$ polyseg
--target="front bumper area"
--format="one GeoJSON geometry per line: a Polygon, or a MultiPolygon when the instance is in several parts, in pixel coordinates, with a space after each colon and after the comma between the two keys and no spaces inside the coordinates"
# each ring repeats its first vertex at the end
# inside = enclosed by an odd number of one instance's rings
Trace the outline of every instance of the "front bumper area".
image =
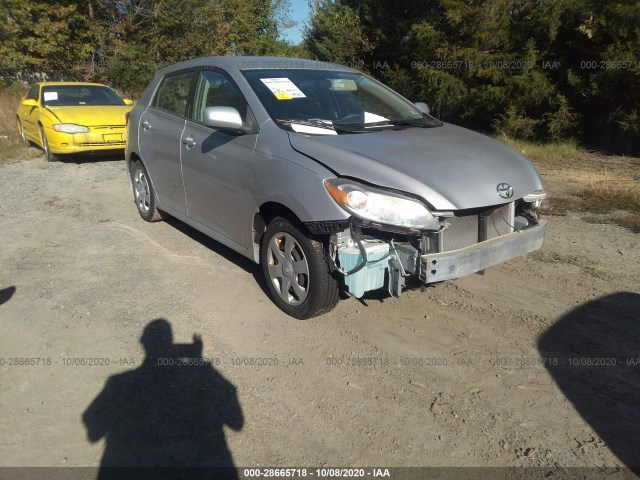
{"type": "Polygon", "coordinates": [[[52,129],[47,129],[47,136],[49,147],[54,154],[72,154],[89,152],[125,150],[126,144],[126,128],[121,126],[89,127],[91,132],[85,133],[79,133],[71,134],[63,132],[57,132],[52,129]]]}
{"type": "Polygon", "coordinates": [[[420,280],[425,283],[434,283],[458,278],[481,271],[487,268],[539,249],[543,244],[549,233],[548,221],[541,221],[538,225],[530,227],[525,230],[515,232],[475,244],[471,246],[457,250],[438,253],[423,254],[420,259],[420,280]]]}

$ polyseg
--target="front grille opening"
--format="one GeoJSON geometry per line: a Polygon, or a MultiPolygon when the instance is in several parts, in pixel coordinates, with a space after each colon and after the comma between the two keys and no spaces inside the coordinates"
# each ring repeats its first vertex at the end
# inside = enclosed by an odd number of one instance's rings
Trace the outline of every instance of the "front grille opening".
{"type": "Polygon", "coordinates": [[[477,209],[457,212],[456,216],[447,218],[448,227],[434,236],[428,237],[426,244],[431,246],[430,252],[443,252],[452,251],[472,246],[482,241],[493,239],[513,232],[515,208],[513,203],[482,209],[477,209]],[[436,242],[434,237],[438,237],[436,242]]]}

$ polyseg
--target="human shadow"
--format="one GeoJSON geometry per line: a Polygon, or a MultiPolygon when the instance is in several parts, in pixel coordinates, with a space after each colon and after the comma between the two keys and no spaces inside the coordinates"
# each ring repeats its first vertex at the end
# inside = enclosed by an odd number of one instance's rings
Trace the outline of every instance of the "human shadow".
{"type": "Polygon", "coordinates": [[[146,352],[146,357],[138,368],[109,377],[102,391],[81,415],[92,443],[104,438],[106,444],[98,475],[98,480],[115,479],[184,479],[237,478],[231,453],[226,443],[223,427],[227,426],[237,431],[243,428],[243,416],[235,387],[219,373],[202,356],[202,340],[195,334],[193,344],[173,344],[171,325],[165,319],[156,319],[146,326],[140,340],[146,352]]]}
{"type": "Polygon", "coordinates": [[[9,301],[14,294],[16,290],[15,286],[11,286],[0,290],[0,306],[8,301],[9,301]]]}
{"type": "Polygon", "coordinates": [[[566,397],[619,459],[636,474],[640,473],[640,293],[621,292],[597,299],[581,306],[565,315],[539,338],[538,348],[548,370],[566,397]]]}

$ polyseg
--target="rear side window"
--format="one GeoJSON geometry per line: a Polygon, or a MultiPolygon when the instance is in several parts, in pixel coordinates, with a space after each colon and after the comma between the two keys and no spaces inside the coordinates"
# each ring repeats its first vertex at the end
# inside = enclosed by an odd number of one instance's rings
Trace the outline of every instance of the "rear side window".
{"type": "Polygon", "coordinates": [[[164,78],[158,90],[154,104],[156,108],[184,117],[186,116],[189,94],[192,82],[195,72],[192,71],[170,76],[164,78]]]}

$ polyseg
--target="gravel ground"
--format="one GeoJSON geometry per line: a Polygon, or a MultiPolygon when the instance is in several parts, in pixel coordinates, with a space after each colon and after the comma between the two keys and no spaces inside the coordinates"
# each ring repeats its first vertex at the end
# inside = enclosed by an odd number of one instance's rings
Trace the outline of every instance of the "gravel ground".
{"type": "Polygon", "coordinates": [[[570,478],[575,466],[619,478],[636,478],[627,467],[640,472],[640,236],[616,226],[587,224],[577,216],[552,217],[552,240],[540,251],[470,277],[403,294],[400,300],[377,294],[362,301],[347,298],[326,316],[303,322],[285,316],[268,299],[258,266],[175,220],[150,225],[139,218],[127,186],[123,160],[48,163],[40,158],[0,166],[0,320],[4,328],[0,341],[0,467],[29,466],[62,467],[183,463],[202,465],[233,462],[237,467],[324,466],[538,467],[552,478],[570,478]],[[200,356],[209,359],[210,365],[158,368],[156,359],[200,356]]]}

